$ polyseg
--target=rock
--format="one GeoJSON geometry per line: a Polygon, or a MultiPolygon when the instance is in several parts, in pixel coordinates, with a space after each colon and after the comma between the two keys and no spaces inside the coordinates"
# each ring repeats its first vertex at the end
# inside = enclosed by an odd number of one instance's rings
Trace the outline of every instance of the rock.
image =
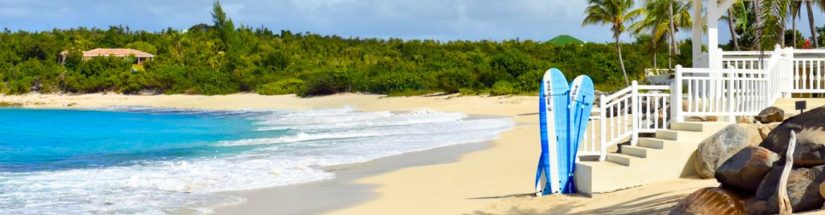
{"type": "Polygon", "coordinates": [[[722,188],[712,187],[703,188],[691,194],[684,199],[681,200],[669,214],[673,215],[694,214],[711,214],[715,215],[720,214],[745,214],[745,202],[743,198],[735,193],[722,188]]]}
{"type": "Polygon", "coordinates": [[[722,164],[715,172],[715,178],[727,188],[742,191],[746,193],[755,193],[765,175],[771,171],[774,162],[779,159],[779,155],[767,149],[760,147],[746,147],[734,155],[722,164]]]}
{"type": "Polygon", "coordinates": [[[748,124],[752,124],[756,122],[754,118],[755,117],[743,116],[738,116],[740,117],[736,117],[736,122],[739,123],[748,124]]]}
{"type": "Polygon", "coordinates": [[[785,115],[783,110],[779,108],[775,107],[769,107],[764,109],[754,118],[758,121],[764,124],[775,122],[780,122],[784,120],[785,115]]]}
{"type": "Polygon", "coordinates": [[[757,125],[751,124],[734,124],[726,127],[721,131],[702,142],[699,146],[696,153],[696,162],[694,162],[694,166],[697,173],[700,177],[705,179],[714,177],[714,172],[723,162],[742,149],[749,146],[757,146],[762,140],[761,136],[759,133],[757,125]]]}
{"type": "Polygon", "coordinates": [[[759,127],[760,136],[764,139],[767,139],[768,134],[780,124],[782,123],[778,122],[773,122],[775,123],[765,124],[760,124],[759,127]]]}
{"type": "Polygon", "coordinates": [[[714,116],[693,116],[686,118],[685,121],[690,122],[713,122],[718,121],[718,117],[714,116]]]}
{"type": "Polygon", "coordinates": [[[790,130],[797,131],[797,144],[794,153],[794,167],[811,167],[825,164],[825,126],[825,105],[787,119],[770,132],[763,142],[759,145],[783,156],[786,151],[789,138],[790,130]]]}
{"type": "Polygon", "coordinates": [[[684,120],[687,122],[705,122],[706,120],[706,118],[697,116],[691,116],[687,118],[684,120]]]}
{"type": "MultiPolygon", "coordinates": [[[[788,178],[787,193],[793,209],[796,212],[818,209],[822,207],[825,200],[820,193],[820,185],[825,179],[825,174],[823,174],[824,165],[812,168],[801,168],[792,170],[788,178]]],[[[775,165],[771,171],[765,176],[754,197],[754,204],[763,200],[765,205],[752,207],[748,206],[750,212],[761,214],[775,214],[779,212],[776,193],[779,180],[784,165],[775,165]]]]}
{"type": "Polygon", "coordinates": [[[820,183],[819,187],[820,197],[821,195],[824,199],[825,197],[825,182],[821,183],[820,183]]]}
{"type": "Polygon", "coordinates": [[[759,200],[754,197],[751,197],[745,201],[745,213],[748,214],[766,214],[768,210],[768,204],[766,200],[759,200]]]}

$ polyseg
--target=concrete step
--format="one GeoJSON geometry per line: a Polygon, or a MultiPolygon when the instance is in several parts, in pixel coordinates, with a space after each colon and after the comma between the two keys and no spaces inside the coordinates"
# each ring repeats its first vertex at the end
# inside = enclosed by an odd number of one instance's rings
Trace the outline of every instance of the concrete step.
{"type": "Polygon", "coordinates": [[[630,166],[630,163],[631,157],[627,155],[615,153],[610,153],[606,156],[606,160],[610,162],[625,166],[630,166]]]}
{"type": "Polygon", "coordinates": [[[576,183],[580,193],[591,194],[611,192],[618,190],[625,189],[659,181],[691,176],[694,172],[692,163],[693,153],[704,140],[718,132],[730,124],[725,122],[706,122],[696,123],[671,123],[671,130],[656,131],[655,138],[640,138],[637,146],[621,145],[621,153],[607,153],[605,161],[587,162],[578,162],[576,172],[576,183]]]}
{"type": "Polygon", "coordinates": [[[704,127],[703,123],[695,122],[674,122],[670,124],[672,130],[690,131],[695,132],[702,132],[704,127]]]}
{"type": "Polygon", "coordinates": [[[672,130],[657,130],[655,136],[657,138],[667,140],[678,140],[679,132],[672,130]]]}
{"type": "Polygon", "coordinates": [[[664,144],[666,140],[662,139],[654,138],[640,138],[639,141],[638,146],[654,149],[662,149],[664,148],[664,144]]]}
{"type": "Polygon", "coordinates": [[[646,158],[647,154],[648,148],[639,147],[637,146],[623,145],[621,148],[621,153],[627,155],[633,156],[641,158],[646,158]]]}

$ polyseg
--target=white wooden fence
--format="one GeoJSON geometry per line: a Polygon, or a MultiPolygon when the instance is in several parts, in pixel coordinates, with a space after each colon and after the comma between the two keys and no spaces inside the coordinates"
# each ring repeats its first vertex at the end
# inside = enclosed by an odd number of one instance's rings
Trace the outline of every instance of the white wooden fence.
{"type": "MultiPolygon", "coordinates": [[[[783,77],[783,72],[788,73],[791,69],[792,55],[782,49],[772,52],[770,58],[723,58],[723,69],[717,70],[706,68],[684,68],[677,66],[672,86],[673,92],[672,102],[674,105],[671,110],[677,122],[683,121],[686,117],[697,116],[722,116],[727,117],[729,121],[734,121],[737,116],[753,116],[763,109],[770,106],[781,96],[783,91],[787,91],[787,81],[791,79],[783,77]]],[[[784,74],[786,77],[791,74],[784,74]]]]}
{"type": "Polygon", "coordinates": [[[631,86],[610,95],[600,95],[593,111],[584,140],[579,149],[581,155],[598,155],[599,160],[604,160],[608,149],[620,143],[628,142],[632,145],[636,145],[640,133],[649,133],[668,128],[669,122],[680,122],[691,116],[709,116],[726,117],[731,123],[739,116],[753,116],[763,109],[770,106],[780,97],[789,97],[795,93],[825,93],[825,50],[797,50],[777,47],[772,52],[726,52],[720,51],[721,64],[715,64],[717,69],[705,68],[683,68],[677,65],[671,85],[639,85],[634,81],[631,86]]]}
{"type": "Polygon", "coordinates": [[[783,78],[782,91],[787,94],[796,93],[825,93],[825,50],[817,49],[802,49],[784,48],[776,47],[775,51],[766,52],[750,51],[726,51],[722,52],[722,62],[723,68],[730,69],[763,69],[768,60],[777,53],[786,57],[785,61],[790,61],[790,64],[783,64],[778,66],[782,73],[779,77],[783,78]]]}
{"type": "Polygon", "coordinates": [[[825,50],[820,50],[792,50],[793,74],[793,78],[791,86],[791,93],[825,93],[825,50]]]}
{"type": "Polygon", "coordinates": [[[631,86],[610,95],[599,95],[596,106],[592,111],[591,117],[582,143],[579,148],[579,155],[599,155],[599,160],[604,160],[608,149],[613,146],[628,141],[634,146],[638,141],[638,134],[643,133],[652,133],[658,130],[667,129],[669,116],[668,109],[670,102],[670,88],[666,85],[639,85],[635,80],[631,86]]]}

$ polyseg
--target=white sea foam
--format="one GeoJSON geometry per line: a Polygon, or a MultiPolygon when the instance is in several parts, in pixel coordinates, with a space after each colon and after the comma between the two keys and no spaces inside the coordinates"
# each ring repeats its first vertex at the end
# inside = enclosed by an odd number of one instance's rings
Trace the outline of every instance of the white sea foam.
{"type": "MultiPolygon", "coordinates": [[[[324,166],[364,162],[379,158],[451,145],[483,141],[493,139],[502,131],[510,129],[514,124],[510,120],[497,118],[473,118],[461,113],[449,113],[426,110],[402,113],[382,112],[361,112],[348,108],[292,112],[283,111],[259,113],[247,116],[258,120],[259,130],[290,130],[285,136],[216,142],[215,147],[253,147],[235,155],[168,161],[143,161],[132,165],[101,168],[19,173],[0,173],[0,214],[134,214],[209,213],[213,207],[223,204],[235,204],[244,200],[218,193],[222,191],[243,190],[303,183],[334,178],[334,173],[323,171],[324,166]]],[[[161,111],[165,110],[140,109],[139,111],[161,111]]]]}

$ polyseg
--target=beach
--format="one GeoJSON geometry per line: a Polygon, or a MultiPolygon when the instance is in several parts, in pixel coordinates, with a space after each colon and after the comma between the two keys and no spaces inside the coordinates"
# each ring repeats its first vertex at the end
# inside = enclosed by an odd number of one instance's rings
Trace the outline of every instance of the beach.
{"type": "Polygon", "coordinates": [[[249,109],[281,109],[294,110],[349,107],[362,111],[413,111],[425,109],[452,112],[459,112],[482,117],[486,116],[507,117],[516,123],[514,128],[501,134],[500,138],[484,143],[466,144],[376,160],[365,164],[342,167],[341,174],[333,180],[283,187],[234,192],[229,193],[248,199],[243,204],[217,209],[216,214],[267,214],[274,204],[270,204],[275,197],[305,199],[321,198],[344,199],[330,206],[321,206],[306,201],[289,207],[304,207],[317,210],[294,209],[297,213],[360,214],[531,214],[606,213],[611,214],[661,212],[672,206],[681,198],[698,188],[719,185],[713,180],[681,179],[653,184],[607,194],[598,194],[591,197],[557,195],[535,199],[532,181],[534,177],[539,150],[538,137],[537,97],[521,96],[492,97],[443,95],[439,96],[390,97],[378,95],[348,94],[309,98],[299,98],[291,95],[277,96],[263,96],[255,94],[238,94],[222,96],[161,95],[151,96],[132,96],[111,94],[61,95],[28,94],[17,96],[0,96],[0,102],[18,103],[28,107],[83,108],[99,108],[125,106],[143,106],[163,108],[185,108],[226,110],[249,109]],[[325,187],[338,192],[313,193],[314,189],[324,191],[325,187]]]}

